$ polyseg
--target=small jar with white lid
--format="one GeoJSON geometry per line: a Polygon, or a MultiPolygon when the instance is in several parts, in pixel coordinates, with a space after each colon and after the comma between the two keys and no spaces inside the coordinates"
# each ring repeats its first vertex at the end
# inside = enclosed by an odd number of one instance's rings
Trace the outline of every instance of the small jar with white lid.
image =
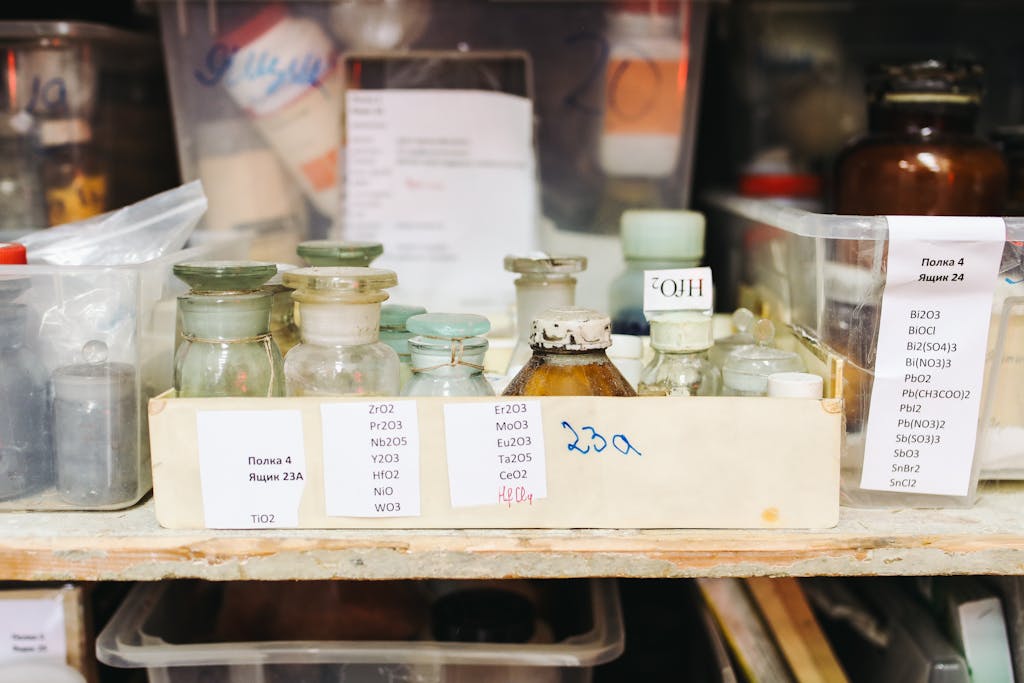
{"type": "Polygon", "coordinates": [[[728,358],[722,371],[723,381],[723,395],[738,396],[766,396],[768,392],[768,377],[773,374],[787,372],[805,372],[805,364],[796,353],[776,348],[771,345],[774,338],[774,326],[770,321],[763,319],[755,324],[753,332],[755,345],[736,350],[728,358]]]}
{"type": "Polygon", "coordinates": [[[284,368],[288,396],[397,396],[399,392],[399,358],[392,348],[379,340],[380,307],[389,295],[383,290],[398,285],[397,275],[391,270],[355,267],[310,267],[293,270],[284,275],[284,284],[294,289],[293,297],[299,309],[301,342],[287,355],[284,368]]]}
{"type": "Polygon", "coordinates": [[[651,345],[655,353],[653,360],[643,371],[638,389],[640,396],[715,396],[720,392],[721,380],[720,371],[709,361],[708,352],[713,342],[713,323],[710,315],[700,311],[676,311],[657,315],[651,318],[651,345]]]}
{"type": "Polygon", "coordinates": [[[485,316],[469,314],[427,313],[413,316],[406,323],[409,331],[415,335],[408,341],[411,354],[413,376],[401,393],[406,396],[493,396],[494,392],[490,384],[483,375],[483,365],[488,343],[483,337],[490,329],[490,323],[485,316]]]}
{"type": "Polygon", "coordinates": [[[780,372],[768,376],[768,397],[777,398],[789,398],[822,399],[824,383],[822,377],[815,374],[803,372],[780,372]]]}

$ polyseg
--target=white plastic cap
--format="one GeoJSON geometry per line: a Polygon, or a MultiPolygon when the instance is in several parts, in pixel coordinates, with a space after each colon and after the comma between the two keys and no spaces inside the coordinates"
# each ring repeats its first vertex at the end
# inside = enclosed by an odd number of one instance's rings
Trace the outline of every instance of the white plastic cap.
{"type": "Polygon", "coordinates": [[[609,348],[611,343],[610,318],[606,315],[589,309],[574,307],[547,308],[533,320],[530,341],[531,346],[542,349],[575,350],[583,351],[609,348]]]}
{"type": "Polygon", "coordinates": [[[799,398],[822,399],[823,395],[823,378],[812,373],[789,372],[770,374],[768,380],[768,397],[799,398]]]}
{"type": "Polygon", "coordinates": [[[643,342],[641,337],[633,335],[619,334],[611,334],[611,344],[607,353],[610,358],[637,359],[642,358],[643,352],[643,342]]]}
{"type": "Polygon", "coordinates": [[[620,223],[623,252],[627,258],[671,260],[684,260],[699,261],[704,256],[705,220],[703,213],[686,210],[645,210],[634,209],[623,212],[620,223]]]}
{"type": "Polygon", "coordinates": [[[650,318],[650,335],[652,348],[662,351],[677,352],[699,351],[709,349],[713,344],[713,322],[710,316],[698,311],[681,311],[655,315],[650,318]]]}

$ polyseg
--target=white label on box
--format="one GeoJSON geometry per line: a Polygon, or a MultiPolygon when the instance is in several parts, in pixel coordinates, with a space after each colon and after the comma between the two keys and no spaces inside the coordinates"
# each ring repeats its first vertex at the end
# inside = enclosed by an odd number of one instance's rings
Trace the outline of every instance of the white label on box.
{"type": "Polygon", "coordinates": [[[451,503],[453,507],[526,504],[546,497],[546,466],[541,406],[539,400],[446,404],[444,408],[446,447],[451,503]]]}
{"type": "Polygon", "coordinates": [[[327,516],[372,517],[404,517],[420,515],[420,450],[417,405],[415,401],[375,401],[370,402],[327,404],[321,406],[323,442],[324,483],[327,516]]]}
{"type": "Polygon", "coordinates": [[[206,527],[232,529],[298,527],[299,507],[307,479],[301,411],[295,410],[265,410],[261,411],[200,411],[196,414],[201,483],[206,527]]]}
{"type": "Polygon", "coordinates": [[[503,310],[512,304],[512,290],[502,278],[493,278],[493,269],[507,253],[525,253],[535,248],[537,207],[532,102],[527,98],[494,92],[446,90],[349,90],[346,94],[347,137],[344,235],[347,239],[381,241],[387,246],[384,255],[373,264],[400,272],[400,286],[390,292],[394,300],[408,299],[432,309],[480,312],[503,310]]]}
{"type": "Polygon", "coordinates": [[[649,270],[644,272],[644,311],[712,310],[713,306],[713,289],[712,272],[709,266],[685,269],[649,270]]]}
{"type": "Polygon", "coordinates": [[[887,276],[881,306],[874,384],[870,402],[861,485],[863,489],[958,496],[966,496],[970,489],[993,295],[1005,238],[1005,225],[1001,218],[985,218],[899,216],[887,218],[889,231],[887,276]]]}
{"type": "Polygon", "coordinates": [[[3,645],[0,649],[0,663],[30,658],[36,660],[44,660],[59,663],[65,662],[67,653],[65,617],[63,600],[58,598],[30,599],[0,600],[0,636],[3,640],[3,645]]]}

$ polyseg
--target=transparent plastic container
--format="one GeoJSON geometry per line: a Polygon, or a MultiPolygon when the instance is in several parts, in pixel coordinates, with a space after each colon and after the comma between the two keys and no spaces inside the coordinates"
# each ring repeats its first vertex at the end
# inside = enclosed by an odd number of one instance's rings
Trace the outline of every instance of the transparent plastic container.
{"type": "MultiPolygon", "coordinates": [[[[16,465],[5,477],[31,476],[32,483],[18,491],[6,490],[0,509],[15,510],[82,509],[120,509],[136,503],[151,487],[146,401],[172,387],[175,331],[175,297],[185,286],[171,274],[176,262],[222,256],[241,249],[229,239],[217,239],[137,265],[102,266],[0,265],[0,306],[19,323],[23,350],[17,358],[4,351],[5,382],[15,382],[24,390],[32,382],[40,383],[50,396],[35,407],[21,400],[15,410],[0,410],[5,432],[13,425],[35,425],[39,432],[48,432],[40,462],[33,463],[31,473],[16,465]],[[18,379],[7,371],[10,362],[36,380],[18,379]]],[[[15,329],[8,324],[4,337],[15,329]]]]}
{"type": "MultiPolygon", "coordinates": [[[[535,122],[533,174],[537,179],[521,234],[510,244],[505,233],[449,251],[443,237],[419,255],[472,253],[474,273],[484,274],[506,253],[534,249],[541,215],[562,232],[616,234],[620,212],[635,206],[677,208],[688,206],[709,2],[682,0],[624,5],[596,0],[568,3],[481,3],[470,0],[411,0],[399,3],[343,3],[320,0],[286,1],[143,0],[159,12],[175,119],[182,177],[203,179],[211,199],[211,214],[240,223],[301,214],[307,238],[373,239],[371,235],[347,232],[341,220],[352,185],[346,179],[348,132],[339,126],[358,71],[362,91],[491,91],[531,99],[535,122]],[[205,126],[227,120],[249,128],[256,136],[229,133],[246,144],[234,146],[237,155],[260,163],[226,159],[221,137],[201,134],[205,126]],[[240,171],[235,175],[205,170],[213,157],[240,171]],[[642,186],[639,192],[608,192],[609,186],[642,186]],[[256,173],[265,166],[269,182],[256,173]],[[257,216],[253,203],[266,208],[257,216]]],[[[497,219],[484,209],[462,216],[447,201],[418,203],[417,225],[432,230],[437,226],[424,216],[439,215],[468,227],[467,241],[497,219]]],[[[359,222],[378,225],[391,220],[396,204],[381,200],[359,222]]],[[[410,253],[389,240],[379,266],[402,271],[402,259],[410,253]]],[[[462,312],[504,310],[511,299],[467,302],[462,312]]],[[[415,299],[434,309],[437,302],[421,295],[415,299]]],[[[397,173],[396,185],[408,174],[397,173]]]]}
{"type": "MultiPolygon", "coordinates": [[[[310,681],[440,683],[444,681],[558,681],[562,683],[587,683],[592,680],[592,668],[620,656],[624,646],[623,624],[616,583],[610,580],[511,582],[536,604],[537,613],[550,624],[553,639],[545,643],[439,642],[429,636],[429,605],[444,595],[465,586],[489,582],[429,582],[405,585],[403,603],[364,605],[362,609],[346,605],[334,591],[345,591],[345,582],[306,582],[290,589],[288,584],[248,584],[249,598],[269,607],[257,624],[243,625],[247,637],[266,635],[267,639],[229,640],[224,632],[240,602],[229,593],[245,583],[162,582],[137,585],[97,639],[97,656],[103,663],[120,668],[146,668],[152,683],[210,683],[310,681]],[[293,608],[273,598],[274,591],[301,591],[306,602],[293,608]],[[324,612],[325,606],[331,615],[315,620],[295,610],[324,612]],[[355,628],[363,629],[373,640],[350,639],[355,628]],[[347,640],[331,639],[331,631],[349,636],[347,640]],[[385,634],[378,620],[390,617],[385,634]],[[352,619],[367,619],[365,624],[352,623],[352,619]],[[288,632],[303,637],[290,640],[288,632]]],[[[351,591],[366,591],[368,587],[347,585],[351,591]]]]}
{"type": "Polygon", "coordinates": [[[4,21],[0,23],[0,57],[5,65],[0,81],[5,96],[0,107],[0,148],[3,159],[0,165],[0,226],[7,228],[41,228],[84,219],[153,195],[176,184],[172,133],[159,47],[153,36],[82,22],[4,21]]]}
{"type": "Polygon", "coordinates": [[[979,428],[969,495],[963,497],[867,491],[859,489],[864,447],[863,430],[868,418],[882,293],[885,281],[884,262],[889,228],[884,217],[816,214],[770,202],[714,192],[706,198],[715,210],[708,214],[714,229],[729,230],[729,238],[740,243],[753,232],[759,234],[757,251],[747,253],[748,258],[770,253],[770,258],[760,259],[757,268],[745,268],[749,293],[776,322],[787,324],[844,361],[843,379],[847,432],[843,469],[843,492],[846,502],[863,505],[932,507],[969,505],[974,501],[979,473],[985,478],[1024,478],[1024,327],[1024,218],[1006,218],[1007,237],[993,302],[979,428]],[[860,242],[859,254],[872,256],[867,267],[857,267],[832,260],[841,239],[860,242]]]}

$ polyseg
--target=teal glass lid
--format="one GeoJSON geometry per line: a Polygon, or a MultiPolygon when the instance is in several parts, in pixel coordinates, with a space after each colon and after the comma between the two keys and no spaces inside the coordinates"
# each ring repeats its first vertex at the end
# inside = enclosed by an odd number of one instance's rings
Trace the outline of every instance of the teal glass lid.
{"type": "Polygon", "coordinates": [[[297,254],[311,266],[367,266],[383,253],[383,244],[376,242],[368,242],[325,240],[313,240],[300,243],[297,248],[297,254]]]}
{"type": "Polygon", "coordinates": [[[422,336],[443,339],[466,339],[483,335],[490,331],[490,321],[484,316],[472,314],[437,313],[424,313],[409,318],[406,324],[409,331],[414,334],[422,336]]]}
{"type": "Polygon", "coordinates": [[[407,320],[413,316],[419,315],[427,313],[427,309],[421,306],[395,304],[385,304],[381,306],[380,329],[396,332],[400,332],[407,331],[407,320]]]}
{"type": "Polygon", "coordinates": [[[173,266],[173,271],[176,276],[190,286],[193,292],[245,292],[256,291],[277,273],[277,265],[270,263],[251,261],[197,261],[180,263],[173,266]]]}

